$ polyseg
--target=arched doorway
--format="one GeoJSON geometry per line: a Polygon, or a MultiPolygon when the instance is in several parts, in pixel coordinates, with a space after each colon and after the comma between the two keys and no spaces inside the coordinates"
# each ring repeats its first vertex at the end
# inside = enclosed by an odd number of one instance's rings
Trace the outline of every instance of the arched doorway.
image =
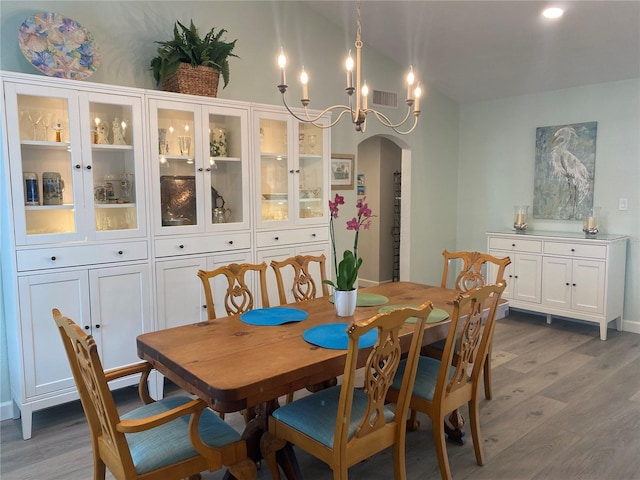
{"type": "Polygon", "coordinates": [[[357,154],[357,174],[360,182],[357,193],[365,195],[369,204],[377,218],[367,235],[368,241],[360,243],[359,252],[364,261],[360,271],[359,282],[360,286],[370,286],[400,280],[410,280],[410,222],[411,200],[410,190],[411,150],[405,142],[395,137],[386,135],[376,135],[365,140],[358,145],[357,154]]]}

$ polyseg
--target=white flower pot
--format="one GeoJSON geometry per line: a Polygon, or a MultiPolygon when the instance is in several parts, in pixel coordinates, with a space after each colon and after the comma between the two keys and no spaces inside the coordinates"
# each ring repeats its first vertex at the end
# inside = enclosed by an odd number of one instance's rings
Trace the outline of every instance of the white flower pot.
{"type": "Polygon", "coordinates": [[[355,311],[357,299],[357,289],[352,290],[348,291],[334,290],[334,303],[337,315],[343,317],[348,317],[353,316],[355,311]]]}

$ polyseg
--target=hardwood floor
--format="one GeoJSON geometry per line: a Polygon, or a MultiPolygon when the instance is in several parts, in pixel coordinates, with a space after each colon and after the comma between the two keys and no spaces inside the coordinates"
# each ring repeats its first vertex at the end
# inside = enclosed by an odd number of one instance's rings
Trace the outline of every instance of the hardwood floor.
{"type": "MultiPolygon", "coordinates": [[[[486,461],[483,467],[476,465],[470,437],[464,446],[447,445],[453,476],[456,480],[627,480],[640,479],[640,335],[609,330],[609,340],[599,341],[599,327],[556,319],[551,326],[546,325],[544,317],[512,311],[510,316],[498,321],[494,342],[493,381],[494,399],[481,403],[481,424],[486,461]]],[[[0,477],[4,480],[83,480],[92,478],[92,461],[88,430],[79,401],[35,413],[33,421],[33,438],[27,441],[21,440],[20,421],[9,420],[0,423],[0,477]]],[[[407,456],[408,480],[438,479],[439,475],[428,418],[422,415],[419,431],[407,433],[407,456]]],[[[390,452],[385,452],[349,469],[351,479],[386,480],[392,478],[390,452]]],[[[327,466],[299,450],[298,457],[306,479],[327,480],[333,478],[327,466]]],[[[135,407],[135,389],[129,388],[115,393],[123,411],[135,407]]],[[[240,430],[244,424],[238,414],[227,416],[227,420],[240,430]]],[[[202,475],[205,480],[222,479],[221,471],[202,475]]],[[[270,479],[267,467],[259,471],[259,479],[270,479]]]]}

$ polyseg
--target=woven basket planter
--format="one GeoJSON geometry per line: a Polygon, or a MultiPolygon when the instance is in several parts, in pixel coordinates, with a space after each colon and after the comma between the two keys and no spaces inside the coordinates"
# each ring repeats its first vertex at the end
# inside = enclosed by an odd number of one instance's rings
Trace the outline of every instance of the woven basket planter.
{"type": "Polygon", "coordinates": [[[163,90],[167,91],[187,94],[214,97],[218,96],[217,93],[220,71],[211,67],[201,66],[194,67],[187,63],[182,62],[175,74],[169,76],[162,82],[163,90]]]}

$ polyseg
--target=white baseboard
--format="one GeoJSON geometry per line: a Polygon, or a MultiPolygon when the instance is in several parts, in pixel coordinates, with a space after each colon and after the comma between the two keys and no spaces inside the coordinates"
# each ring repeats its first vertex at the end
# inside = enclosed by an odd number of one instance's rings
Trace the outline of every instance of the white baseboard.
{"type": "Polygon", "coordinates": [[[622,331],[640,334],[640,322],[636,321],[626,320],[622,319],[622,331]]]}
{"type": "Polygon", "coordinates": [[[13,418],[13,403],[11,399],[0,404],[0,421],[8,420],[13,418]]]}

